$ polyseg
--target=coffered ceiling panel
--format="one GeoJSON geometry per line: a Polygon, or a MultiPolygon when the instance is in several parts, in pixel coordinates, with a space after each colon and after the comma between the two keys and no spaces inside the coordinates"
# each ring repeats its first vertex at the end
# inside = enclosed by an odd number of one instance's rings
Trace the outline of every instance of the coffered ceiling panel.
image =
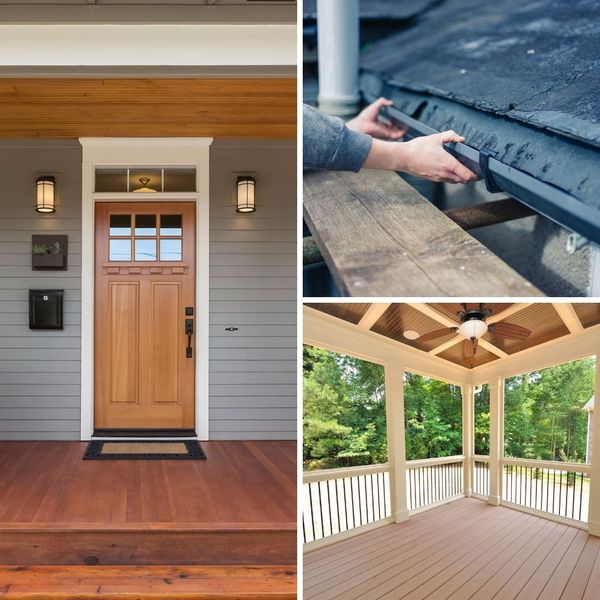
{"type": "Polygon", "coordinates": [[[595,325],[600,324],[600,304],[594,303],[573,303],[573,307],[582,325],[587,328],[595,325]]]}
{"type": "Polygon", "coordinates": [[[372,304],[366,303],[341,303],[334,302],[330,303],[309,303],[306,305],[320,311],[339,318],[354,324],[358,323],[372,304]]]}

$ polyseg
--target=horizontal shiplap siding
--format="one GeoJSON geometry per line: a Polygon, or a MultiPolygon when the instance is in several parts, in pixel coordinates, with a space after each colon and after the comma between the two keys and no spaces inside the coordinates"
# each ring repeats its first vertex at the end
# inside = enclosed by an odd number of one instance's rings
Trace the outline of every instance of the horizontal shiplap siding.
{"type": "Polygon", "coordinates": [[[37,142],[32,144],[0,145],[0,180],[2,184],[0,195],[0,439],[26,440],[79,439],[80,423],[81,217],[81,152],[78,143],[59,143],[37,142]],[[64,331],[35,331],[28,328],[28,292],[30,288],[65,289],[64,320],[64,331]],[[61,233],[69,236],[68,271],[31,271],[31,235],[39,233],[61,233]],[[56,214],[42,215],[34,211],[35,179],[42,173],[56,174],[58,201],[56,214]]]}
{"type": "Polygon", "coordinates": [[[296,149],[291,143],[242,142],[238,145],[215,142],[211,148],[210,167],[211,183],[210,254],[210,439],[296,439],[296,149]],[[235,172],[254,172],[257,180],[257,211],[251,215],[236,214],[234,201],[235,172]],[[225,327],[239,327],[236,332],[227,332],[225,327]]]}

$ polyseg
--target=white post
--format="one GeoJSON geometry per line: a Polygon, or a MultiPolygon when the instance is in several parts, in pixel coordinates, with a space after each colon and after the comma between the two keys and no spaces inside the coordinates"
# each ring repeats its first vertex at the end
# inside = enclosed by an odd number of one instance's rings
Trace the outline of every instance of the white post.
{"type": "Polygon", "coordinates": [[[490,388],[490,446],[489,450],[490,466],[490,486],[488,502],[493,505],[499,505],[502,497],[502,470],[500,462],[503,456],[503,431],[504,409],[504,382],[501,376],[494,376],[489,384],[490,388]]]}
{"type": "MultiPolygon", "coordinates": [[[[591,412],[592,426],[591,474],[590,472],[588,531],[592,535],[600,537],[600,404],[591,412]]],[[[600,396],[600,351],[596,356],[595,387],[595,402],[600,396]]]]}
{"type": "Polygon", "coordinates": [[[404,420],[404,383],[402,367],[386,365],[385,370],[386,400],[386,413],[388,440],[388,458],[390,465],[390,483],[392,516],[396,522],[402,522],[408,520],[406,479],[405,435],[404,420]]]}
{"type": "Polygon", "coordinates": [[[360,99],[358,81],[359,59],[359,0],[317,0],[319,86],[318,106],[323,112],[339,116],[353,116],[357,111],[360,99]]]}
{"type": "Polygon", "coordinates": [[[462,434],[463,446],[462,453],[465,457],[463,472],[463,488],[465,497],[470,497],[472,493],[472,457],[474,453],[473,442],[473,438],[474,434],[473,429],[474,417],[473,388],[472,384],[462,385],[462,434]]]}

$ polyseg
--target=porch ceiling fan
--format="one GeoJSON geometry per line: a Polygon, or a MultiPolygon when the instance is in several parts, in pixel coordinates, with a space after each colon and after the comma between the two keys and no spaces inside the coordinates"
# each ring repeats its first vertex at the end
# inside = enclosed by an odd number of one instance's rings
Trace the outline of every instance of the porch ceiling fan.
{"type": "Polygon", "coordinates": [[[403,332],[408,339],[419,339],[419,341],[428,341],[442,337],[455,332],[460,333],[465,339],[463,343],[463,353],[465,358],[471,358],[475,355],[478,345],[478,340],[488,331],[499,337],[515,340],[526,340],[532,332],[521,326],[502,321],[487,325],[486,320],[493,314],[491,309],[480,303],[475,309],[464,303],[455,305],[460,309],[456,312],[460,320],[460,325],[456,327],[447,327],[422,335],[413,335],[417,332],[403,332]]]}

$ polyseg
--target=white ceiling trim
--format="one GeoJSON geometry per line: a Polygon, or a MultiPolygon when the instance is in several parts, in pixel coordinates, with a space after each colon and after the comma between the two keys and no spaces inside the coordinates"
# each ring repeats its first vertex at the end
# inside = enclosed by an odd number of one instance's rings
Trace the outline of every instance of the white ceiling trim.
{"type": "Polygon", "coordinates": [[[360,320],[358,326],[364,329],[370,330],[373,326],[386,311],[392,303],[373,303],[368,309],[360,320]]]}
{"type": "Polygon", "coordinates": [[[296,65],[296,26],[291,24],[249,24],[241,25],[219,24],[78,24],[12,25],[0,24],[0,66],[46,67],[61,66],[211,66],[296,65]]]}

